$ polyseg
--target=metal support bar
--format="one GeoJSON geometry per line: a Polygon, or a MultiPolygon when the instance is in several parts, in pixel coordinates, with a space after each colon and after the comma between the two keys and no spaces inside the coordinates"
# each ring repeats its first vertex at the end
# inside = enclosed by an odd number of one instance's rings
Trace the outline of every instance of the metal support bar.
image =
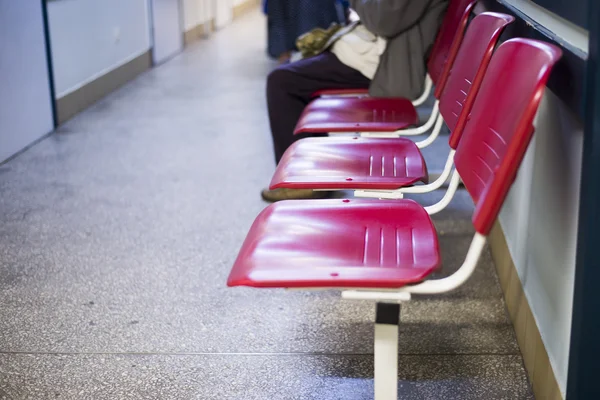
{"type": "Polygon", "coordinates": [[[450,183],[444,196],[438,203],[432,205],[425,208],[429,215],[433,215],[443,210],[450,203],[454,196],[457,190],[460,183],[460,176],[457,170],[454,170],[450,183]]]}
{"type": "Polygon", "coordinates": [[[437,120],[436,124],[433,130],[427,138],[421,141],[417,142],[416,143],[417,147],[421,149],[422,149],[432,144],[439,135],[444,125],[444,120],[441,114],[439,114],[437,120]]]}
{"type": "Polygon", "coordinates": [[[377,303],[376,308],[376,316],[374,332],[374,372],[375,400],[397,400],[398,380],[398,343],[400,315],[400,304],[377,303]]]}
{"type": "Polygon", "coordinates": [[[449,292],[463,285],[471,276],[475,270],[486,243],[486,236],[476,233],[472,241],[467,254],[465,260],[459,269],[451,275],[445,278],[434,280],[428,280],[416,285],[400,288],[399,291],[404,292],[408,292],[412,294],[439,294],[449,292]]]}
{"type": "MultiPolygon", "coordinates": [[[[432,182],[428,184],[424,185],[418,185],[411,187],[404,188],[400,189],[403,193],[427,193],[439,189],[448,179],[452,171],[452,167],[454,166],[454,160],[455,150],[451,149],[450,151],[442,173],[432,182]]],[[[432,176],[430,173],[430,177],[432,176]]]]}
{"type": "Polygon", "coordinates": [[[439,100],[436,100],[429,118],[425,124],[415,128],[411,128],[399,130],[392,132],[356,132],[361,136],[365,137],[384,138],[395,138],[407,136],[416,136],[424,134],[428,132],[435,124],[438,118],[443,120],[440,113],[439,108],[439,100]]]}
{"type": "Polygon", "coordinates": [[[389,290],[384,290],[374,291],[373,289],[365,290],[358,289],[356,290],[348,290],[342,291],[341,295],[342,299],[355,300],[362,300],[392,303],[400,303],[410,301],[411,297],[410,293],[400,292],[393,289],[389,290]]]}
{"type": "Polygon", "coordinates": [[[424,90],[421,96],[417,99],[412,102],[413,106],[417,107],[423,104],[430,96],[433,86],[433,82],[429,74],[427,74],[425,81],[424,90]]]}
{"type": "Polygon", "coordinates": [[[354,196],[358,198],[365,198],[386,199],[398,200],[404,198],[403,192],[399,190],[354,190],[354,196]]]}
{"type": "MultiPolygon", "coordinates": [[[[439,189],[447,181],[452,171],[455,150],[452,149],[449,154],[443,172],[432,182],[425,185],[420,185],[392,190],[355,190],[354,193],[355,197],[366,198],[391,199],[400,199],[404,198],[404,194],[411,193],[427,193],[439,189]]],[[[447,191],[453,191],[449,198],[443,197],[449,202],[457,189],[461,179],[457,177],[456,187],[452,188],[453,181],[450,180],[447,191]]],[[[447,204],[446,204],[436,212],[441,211],[447,204]]],[[[436,205],[430,206],[435,208],[436,205]]]]}

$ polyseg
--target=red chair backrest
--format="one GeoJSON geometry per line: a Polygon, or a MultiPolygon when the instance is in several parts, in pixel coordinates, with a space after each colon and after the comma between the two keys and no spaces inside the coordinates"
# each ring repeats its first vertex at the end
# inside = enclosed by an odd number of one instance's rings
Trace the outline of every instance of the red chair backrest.
{"type": "Polygon", "coordinates": [[[440,110],[445,122],[452,133],[449,140],[452,148],[456,149],[464,123],[470,111],[487,69],[497,42],[504,28],[509,24],[514,21],[514,17],[505,14],[493,13],[481,13],[469,25],[451,70],[448,75],[446,86],[440,98],[440,110]]]}
{"type": "Polygon", "coordinates": [[[534,131],[533,123],[544,89],[552,68],[562,54],[560,49],[548,43],[526,39],[512,39],[502,44],[494,54],[475,100],[471,113],[466,122],[455,156],[456,168],[476,205],[472,220],[477,232],[484,235],[489,233],[513,182],[534,131]]]}
{"type": "Polygon", "coordinates": [[[453,62],[460,45],[468,20],[470,14],[477,0],[451,0],[443,20],[429,58],[427,66],[428,72],[432,80],[436,86],[435,97],[439,98],[446,80],[446,76],[453,62]]]}

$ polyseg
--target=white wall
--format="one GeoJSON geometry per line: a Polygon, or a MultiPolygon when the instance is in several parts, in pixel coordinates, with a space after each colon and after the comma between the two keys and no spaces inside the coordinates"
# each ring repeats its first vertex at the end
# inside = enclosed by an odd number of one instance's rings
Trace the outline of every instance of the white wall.
{"type": "MultiPolygon", "coordinates": [[[[538,113],[536,133],[518,177],[500,216],[500,221],[528,301],[540,332],[561,391],[564,398],[566,392],[574,284],[581,157],[582,153],[583,127],[579,121],[555,95],[547,90],[538,113]]],[[[567,46],[578,52],[587,53],[589,36],[587,31],[559,17],[529,0],[498,0],[522,11],[528,17],[554,34],[567,46]]]]}
{"type": "Polygon", "coordinates": [[[554,35],[560,38],[564,44],[585,53],[588,52],[589,32],[573,23],[551,12],[530,0],[498,0],[519,10],[542,26],[554,35]]]}
{"type": "Polygon", "coordinates": [[[231,20],[233,7],[253,0],[183,0],[184,16],[184,21],[185,31],[188,31],[201,24],[203,24],[215,18],[217,27],[219,28],[227,25],[231,20]]]}
{"type": "Polygon", "coordinates": [[[213,6],[215,5],[215,0],[183,0],[184,18],[184,27],[186,32],[201,24],[203,24],[209,21],[213,18],[214,14],[213,6]]]}
{"type": "Polygon", "coordinates": [[[560,100],[548,90],[542,102],[538,115],[535,136],[507,201],[500,215],[500,221],[528,301],[540,332],[556,377],[564,397],[566,389],[574,282],[581,157],[583,138],[583,127],[560,100]]]}
{"type": "Polygon", "coordinates": [[[221,28],[226,26],[232,21],[233,17],[233,0],[218,0],[215,12],[215,24],[217,28],[221,28]]]}
{"type": "Polygon", "coordinates": [[[51,102],[45,43],[41,2],[6,0],[0,0],[0,162],[12,155],[53,129],[51,102]]]}
{"type": "Polygon", "coordinates": [[[180,0],[150,0],[152,33],[153,60],[154,64],[162,63],[182,50],[183,46],[183,36],[182,9],[180,0]]]}
{"type": "Polygon", "coordinates": [[[149,50],[151,46],[147,0],[61,0],[48,3],[48,12],[56,97],[60,98],[114,69],[128,62],[149,50]]]}

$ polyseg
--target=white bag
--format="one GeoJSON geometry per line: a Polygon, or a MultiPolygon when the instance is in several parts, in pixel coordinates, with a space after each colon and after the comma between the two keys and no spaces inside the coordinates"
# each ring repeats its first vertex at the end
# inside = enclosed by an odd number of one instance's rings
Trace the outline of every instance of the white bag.
{"type": "Polygon", "coordinates": [[[387,41],[383,38],[377,36],[372,33],[363,25],[359,24],[353,29],[339,38],[333,45],[331,50],[338,58],[341,62],[350,67],[359,71],[368,78],[372,79],[378,67],[380,57],[386,49],[387,41]]]}

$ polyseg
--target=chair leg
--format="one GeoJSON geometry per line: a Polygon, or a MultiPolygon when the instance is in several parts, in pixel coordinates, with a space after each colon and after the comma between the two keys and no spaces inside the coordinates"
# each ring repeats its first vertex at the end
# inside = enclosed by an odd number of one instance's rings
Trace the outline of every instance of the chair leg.
{"type": "Polygon", "coordinates": [[[397,400],[398,376],[398,343],[400,312],[400,304],[377,303],[376,308],[376,312],[374,354],[374,372],[375,400],[397,400]]]}
{"type": "Polygon", "coordinates": [[[421,105],[429,98],[432,91],[433,86],[433,82],[429,74],[427,74],[424,86],[424,90],[420,97],[412,102],[412,104],[416,107],[420,106],[421,105]]]}
{"type": "Polygon", "coordinates": [[[450,203],[454,196],[459,186],[461,179],[459,174],[457,170],[455,169],[450,180],[447,190],[442,199],[433,205],[424,207],[429,215],[433,215],[445,209],[446,206],[450,203]]]}
{"type": "Polygon", "coordinates": [[[432,144],[439,135],[444,125],[444,121],[443,116],[439,114],[437,119],[436,124],[433,130],[424,140],[417,142],[416,143],[417,147],[421,149],[422,149],[432,144]]]}

